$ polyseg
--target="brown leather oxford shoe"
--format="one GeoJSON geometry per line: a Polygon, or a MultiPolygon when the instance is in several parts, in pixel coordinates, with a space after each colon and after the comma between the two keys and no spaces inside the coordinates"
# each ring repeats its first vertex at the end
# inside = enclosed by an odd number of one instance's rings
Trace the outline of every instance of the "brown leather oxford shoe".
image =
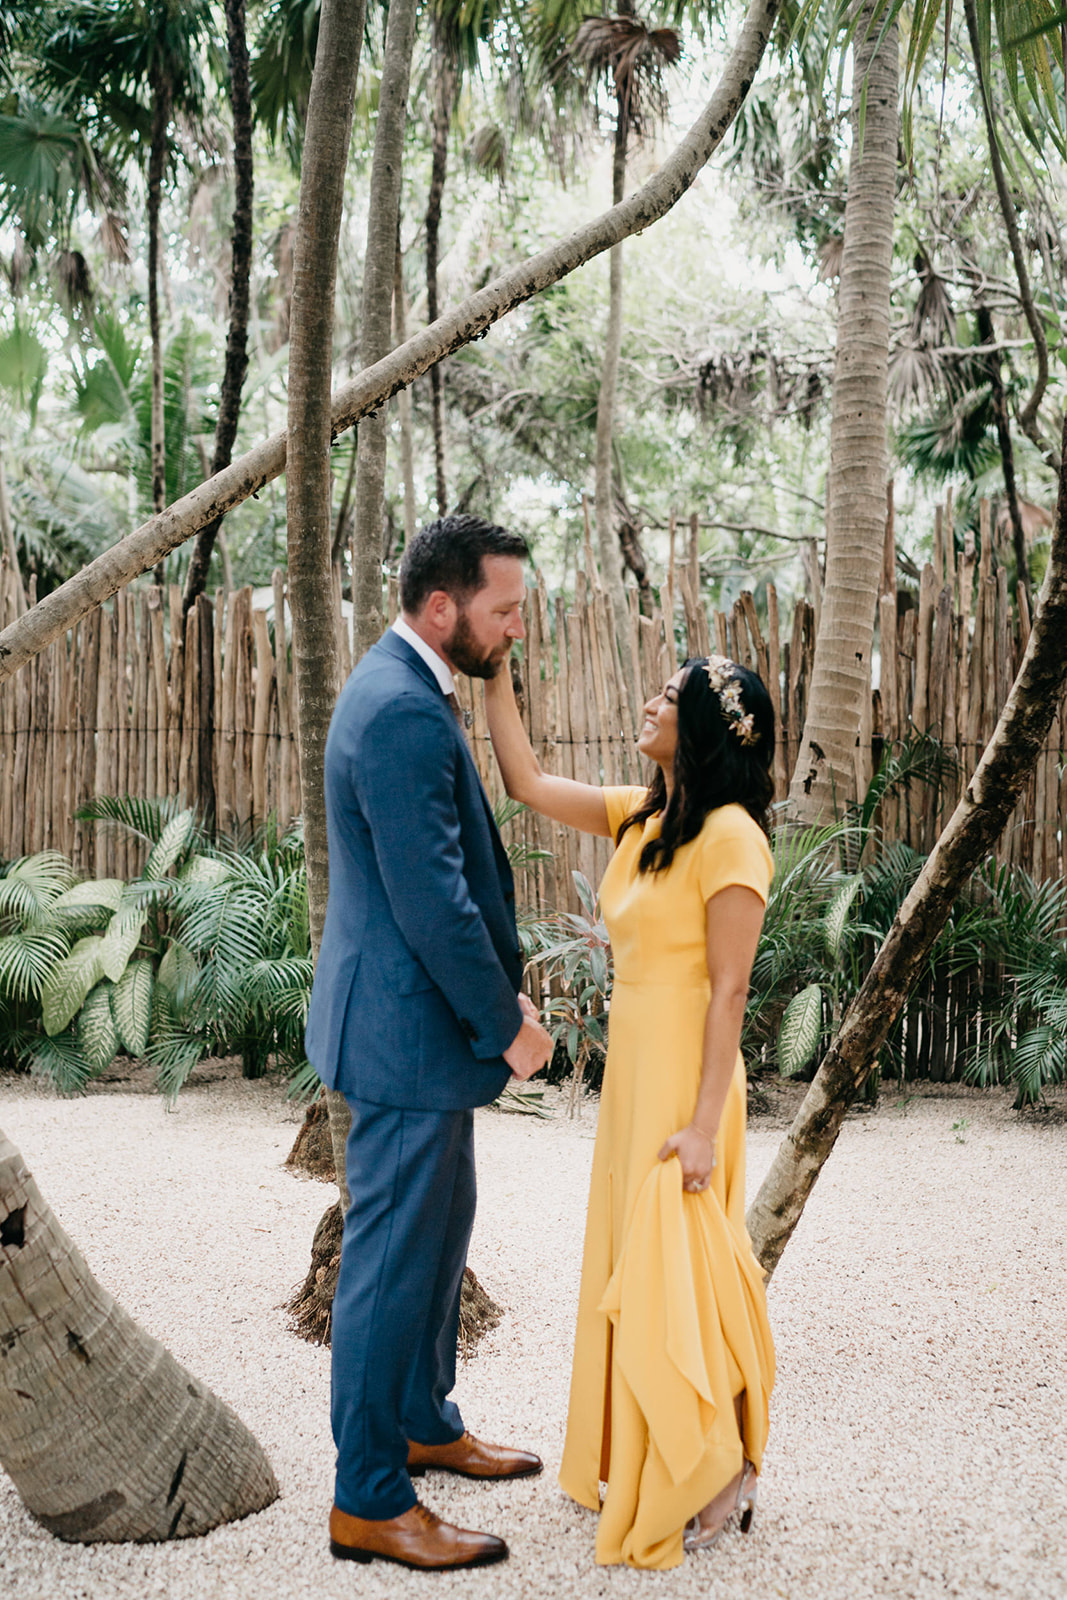
{"type": "Polygon", "coordinates": [[[378,1558],[421,1570],[451,1570],[492,1564],[508,1557],[508,1547],[502,1540],[490,1534],[460,1529],[443,1521],[428,1508],[418,1503],[398,1518],[382,1521],[358,1518],[333,1507],[330,1516],[330,1548],[334,1557],[366,1563],[378,1558]]]}
{"type": "Polygon", "coordinates": [[[409,1441],[408,1472],[412,1477],[420,1476],[428,1470],[441,1470],[472,1479],[497,1480],[520,1478],[539,1474],[543,1468],[542,1460],[535,1454],[481,1441],[466,1431],[458,1439],[445,1445],[426,1445],[409,1441]]]}

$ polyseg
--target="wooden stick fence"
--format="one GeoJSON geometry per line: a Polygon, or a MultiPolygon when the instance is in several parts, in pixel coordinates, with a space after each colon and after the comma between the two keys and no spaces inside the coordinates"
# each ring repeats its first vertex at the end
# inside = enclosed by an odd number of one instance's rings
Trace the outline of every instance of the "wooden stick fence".
{"type": "MultiPolygon", "coordinates": [[[[0,855],[6,860],[52,847],[68,854],[81,872],[101,876],[132,876],[144,860],[139,842],[104,824],[75,821],[75,811],[94,795],[179,796],[224,834],[260,828],[273,816],[283,828],[300,812],[294,692],[285,622],[285,580],[275,572],[271,610],[254,607],[251,588],[199,599],[182,627],[179,589],[124,590],[0,686],[0,855]]],[[[815,610],[801,599],[783,631],[774,586],[766,592],[766,634],[751,594],[743,593],[728,612],[707,613],[697,593],[692,530],[688,551],[672,565],[662,595],[672,609],[669,627],[661,611],[639,615],[635,590],[622,652],[614,636],[609,605],[588,555],[571,604],[550,596],[540,576],[527,593],[527,640],[519,672],[523,713],[544,768],[591,782],[643,784],[648,778],[635,749],[642,704],[676,668],[680,656],[720,651],[757,670],[771,692],[778,738],[775,772],[777,798],[784,799],[799,749],[815,645],[815,610]]],[[[927,851],[980,757],[1013,680],[1030,628],[1024,595],[1011,604],[1004,567],[994,568],[988,513],[984,507],[980,559],[971,544],[955,557],[949,517],[939,516],[933,561],[922,572],[917,607],[906,594],[885,596],[880,605],[880,681],[865,709],[857,752],[857,777],[862,790],[887,745],[897,749],[912,730],[937,736],[957,762],[957,771],[933,791],[915,781],[883,806],[884,835],[927,851]]],[[[1067,707],[1061,705],[1050,738],[1000,847],[1001,858],[1043,878],[1063,875],[1067,814],[1067,707]]],[[[597,883],[610,853],[610,842],[579,837],[527,813],[507,824],[504,835],[525,853],[518,889],[527,906],[578,908],[571,872],[597,883]]],[[[475,759],[494,802],[502,794],[488,738],[480,683],[462,683],[475,759]]],[[[0,562],[0,613],[6,626],[26,603],[12,573],[0,562]]],[[[396,587],[390,583],[387,611],[396,616],[396,587]]]]}

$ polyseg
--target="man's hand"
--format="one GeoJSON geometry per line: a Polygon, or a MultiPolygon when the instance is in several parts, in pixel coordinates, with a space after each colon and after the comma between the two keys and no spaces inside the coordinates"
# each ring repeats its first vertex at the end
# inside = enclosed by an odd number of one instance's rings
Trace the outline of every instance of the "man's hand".
{"type": "Polygon", "coordinates": [[[540,1021],[539,1013],[533,1002],[525,993],[520,992],[517,998],[524,1017],[536,1022],[540,1021]]]}
{"type": "Polygon", "coordinates": [[[547,1064],[553,1053],[552,1038],[534,1017],[529,1016],[523,1006],[524,1020],[518,1034],[503,1056],[515,1077],[523,1081],[528,1079],[547,1064]]]}

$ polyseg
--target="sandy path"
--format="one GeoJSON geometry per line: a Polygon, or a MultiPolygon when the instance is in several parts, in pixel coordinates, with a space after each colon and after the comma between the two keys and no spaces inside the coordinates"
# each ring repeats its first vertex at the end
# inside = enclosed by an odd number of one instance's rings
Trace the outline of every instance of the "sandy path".
{"type": "MultiPolygon", "coordinates": [[[[333,1460],[327,1420],[329,1356],[288,1336],[278,1304],[305,1270],[311,1233],[331,1191],[281,1168],[296,1126],[276,1087],[230,1079],[187,1089],[171,1115],[154,1095],[109,1087],[79,1102],[59,1101],[21,1080],[0,1080],[0,1120],[100,1278],[187,1365],[234,1405],[270,1452],[283,1497],[266,1513],[198,1540],[164,1547],[64,1547],[34,1525],[0,1476],[0,1593],[24,1600],[300,1600],[461,1593],[466,1596],[637,1595],[853,1600],[868,1596],[1067,1597],[1067,1124],[1022,1125],[1000,1097],[911,1098],[850,1119],[771,1287],[771,1312],[780,1361],[771,1437],[755,1528],[667,1575],[595,1568],[592,1516],[563,1498],[552,1469],[560,1457],[592,1123],[481,1114],[478,1128],[481,1202],[471,1264],[509,1313],[461,1375],[458,1396],[473,1430],[539,1449],[551,1467],[542,1479],[493,1488],[427,1478],[424,1497],[449,1518],[502,1533],[514,1552],[506,1565],[475,1573],[429,1576],[332,1562],[324,1538],[333,1460]]],[[[759,1180],[781,1133],[758,1123],[750,1134],[750,1184],[759,1180]]]]}

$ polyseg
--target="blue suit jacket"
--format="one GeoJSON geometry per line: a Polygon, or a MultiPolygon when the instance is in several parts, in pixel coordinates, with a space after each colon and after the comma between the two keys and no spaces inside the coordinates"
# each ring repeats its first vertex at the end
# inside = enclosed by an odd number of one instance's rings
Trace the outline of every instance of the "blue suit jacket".
{"type": "Polygon", "coordinates": [[[518,1034],[523,1019],[517,998],[523,967],[516,934],[512,872],[466,740],[427,663],[391,630],[362,658],[339,696],[326,745],[325,778],[329,849],[329,901],[306,1029],[306,1053],[324,1083],[354,1097],[386,1106],[431,1110],[456,1110],[489,1103],[510,1077],[501,1055],[518,1034]]]}

